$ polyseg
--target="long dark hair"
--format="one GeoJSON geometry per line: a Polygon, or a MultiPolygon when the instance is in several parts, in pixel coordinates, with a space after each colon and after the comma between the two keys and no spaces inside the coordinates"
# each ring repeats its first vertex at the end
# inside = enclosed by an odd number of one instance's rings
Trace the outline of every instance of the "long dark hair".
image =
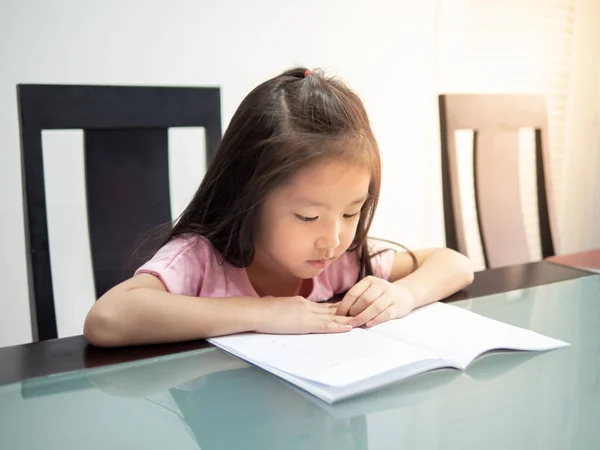
{"type": "Polygon", "coordinates": [[[251,264],[255,254],[253,232],[259,208],[273,190],[292,178],[300,169],[327,159],[346,158],[368,167],[371,174],[368,200],[363,204],[355,237],[348,251],[355,251],[360,268],[359,279],[373,274],[367,243],[367,236],[378,201],[381,181],[381,165],[379,151],[363,103],[354,93],[339,80],[299,67],[289,70],[261,84],[249,93],[235,112],[201,184],[191,201],[168,234],[162,245],[177,236],[190,235],[201,235],[209,240],[222,260],[235,267],[243,268],[251,264]]]}

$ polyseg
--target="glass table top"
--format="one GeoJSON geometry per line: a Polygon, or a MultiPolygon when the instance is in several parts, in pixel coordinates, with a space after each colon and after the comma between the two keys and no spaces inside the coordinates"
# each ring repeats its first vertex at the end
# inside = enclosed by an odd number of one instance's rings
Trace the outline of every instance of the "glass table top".
{"type": "Polygon", "coordinates": [[[482,356],[464,371],[447,369],[431,372],[331,406],[267,373],[213,348],[30,380],[0,387],[0,450],[9,449],[245,449],[507,449],[600,449],[600,276],[592,276],[454,303],[486,316],[570,342],[570,347],[543,353],[497,352],[482,356]]]}

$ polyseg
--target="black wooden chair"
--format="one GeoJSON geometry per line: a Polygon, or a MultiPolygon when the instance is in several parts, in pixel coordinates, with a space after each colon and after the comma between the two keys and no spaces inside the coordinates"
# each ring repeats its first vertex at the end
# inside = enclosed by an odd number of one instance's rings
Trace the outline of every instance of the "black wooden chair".
{"type": "Polygon", "coordinates": [[[558,243],[558,231],[554,211],[549,167],[547,115],[544,96],[538,95],[466,94],[439,95],[443,197],[446,239],[447,246],[467,255],[465,231],[459,179],[455,133],[462,129],[474,130],[473,155],[473,164],[475,203],[481,241],[486,267],[492,268],[533,261],[528,249],[524,215],[521,206],[521,194],[519,182],[519,151],[518,138],[519,128],[530,127],[535,129],[537,199],[542,257],[553,256],[558,243]]]}
{"type": "Polygon", "coordinates": [[[81,129],[84,133],[85,182],[90,243],[96,296],[100,296],[108,289],[131,275],[130,266],[133,248],[141,236],[171,220],[169,190],[167,133],[169,127],[203,127],[205,131],[207,164],[211,161],[221,137],[220,88],[51,85],[17,85],[20,124],[26,242],[32,333],[34,341],[57,338],[57,328],[49,247],[42,145],[42,130],[81,129]]]}

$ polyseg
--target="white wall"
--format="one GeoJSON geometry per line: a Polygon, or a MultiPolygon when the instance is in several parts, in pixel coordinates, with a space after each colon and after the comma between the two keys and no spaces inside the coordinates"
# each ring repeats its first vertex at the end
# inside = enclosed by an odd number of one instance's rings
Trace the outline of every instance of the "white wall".
{"type": "MultiPolygon", "coordinates": [[[[372,119],[384,158],[384,179],[380,209],[373,228],[374,235],[395,239],[413,247],[443,244],[443,237],[434,74],[434,48],[435,0],[415,2],[408,0],[306,0],[296,3],[277,0],[216,2],[202,0],[81,2],[76,0],[36,1],[3,0],[0,4],[0,243],[2,258],[0,262],[0,346],[23,343],[31,340],[25,264],[18,127],[15,84],[33,83],[221,86],[223,122],[225,127],[239,102],[256,84],[295,64],[327,68],[343,77],[364,100],[372,119]]],[[[66,148],[59,156],[48,153],[48,167],[54,175],[48,178],[48,192],[56,197],[47,199],[52,230],[63,234],[51,242],[56,292],[62,292],[58,315],[61,336],[80,333],[84,313],[94,300],[88,275],[89,257],[81,244],[85,231],[67,230],[70,220],[84,224],[83,193],[71,187],[82,182],[78,134],[48,135],[50,145],[66,148]]],[[[195,184],[203,169],[176,173],[186,187],[195,184]]],[[[187,197],[185,189],[178,191],[177,204],[187,197]]]]}

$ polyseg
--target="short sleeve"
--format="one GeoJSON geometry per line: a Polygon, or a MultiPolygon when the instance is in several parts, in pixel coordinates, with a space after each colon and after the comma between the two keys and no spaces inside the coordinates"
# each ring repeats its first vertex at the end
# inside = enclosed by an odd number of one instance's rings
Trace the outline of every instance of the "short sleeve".
{"type": "Polygon", "coordinates": [[[135,274],[148,273],[158,277],[169,293],[190,296],[197,296],[201,288],[209,259],[210,246],[205,240],[199,237],[178,237],[171,240],[162,247],[158,251],[152,258],[138,269],[135,274]]]}

